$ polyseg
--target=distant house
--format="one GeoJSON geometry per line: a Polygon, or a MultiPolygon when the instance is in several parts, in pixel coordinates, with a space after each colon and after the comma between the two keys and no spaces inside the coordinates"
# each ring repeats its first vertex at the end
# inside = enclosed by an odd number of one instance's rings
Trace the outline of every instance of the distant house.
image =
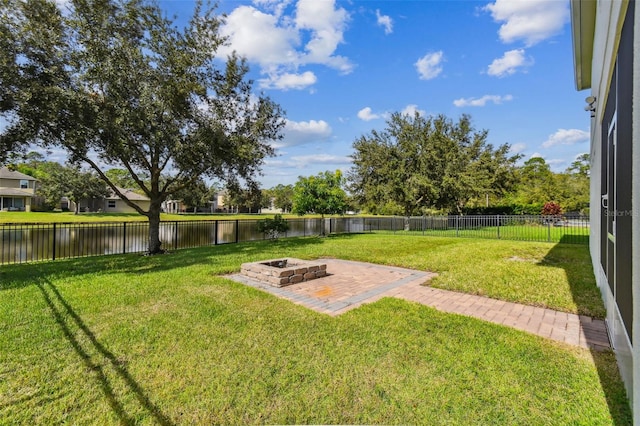
{"type": "Polygon", "coordinates": [[[218,198],[215,194],[213,199],[207,202],[207,206],[200,206],[194,210],[193,208],[189,208],[182,200],[178,199],[169,199],[165,200],[162,204],[162,212],[171,214],[188,213],[215,213],[218,209],[218,198]]]}
{"type": "MultiPolygon", "coordinates": [[[[138,212],[127,204],[112,190],[110,195],[104,198],[92,199],[84,199],[79,202],[79,212],[93,212],[100,211],[108,213],[136,213],[138,212]]],[[[148,211],[150,204],[150,199],[129,189],[119,188],[121,193],[127,197],[130,201],[139,206],[144,210],[148,211]]],[[[75,210],[75,204],[66,198],[62,200],[63,207],[67,206],[69,210],[75,210]]]]}
{"type": "Polygon", "coordinates": [[[182,201],[182,200],[167,199],[162,204],[162,210],[164,213],[175,214],[181,213],[185,211],[186,207],[182,201]]]}
{"type": "Polygon", "coordinates": [[[6,167],[0,167],[0,211],[31,211],[32,200],[35,196],[35,189],[36,179],[20,172],[10,170],[6,167]]]}
{"type": "MultiPolygon", "coordinates": [[[[136,213],[138,212],[127,204],[113,191],[109,196],[104,199],[104,205],[102,210],[107,213],[136,213]]],[[[144,195],[139,194],[129,189],[118,188],[122,194],[128,198],[132,202],[142,208],[143,210],[148,211],[150,206],[150,199],[144,195]]]]}
{"type": "Polygon", "coordinates": [[[640,38],[636,32],[640,9],[634,1],[587,1],[571,0],[576,89],[590,89],[585,108],[591,115],[590,155],[591,165],[590,252],[597,284],[601,292],[607,312],[606,322],[619,367],[633,409],[634,423],[640,424],[640,199],[640,83],[640,38]]]}

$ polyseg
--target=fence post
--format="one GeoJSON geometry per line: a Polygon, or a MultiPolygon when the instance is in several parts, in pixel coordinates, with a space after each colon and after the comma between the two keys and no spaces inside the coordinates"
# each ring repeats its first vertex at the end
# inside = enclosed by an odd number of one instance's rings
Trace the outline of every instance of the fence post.
{"type": "Polygon", "coordinates": [[[458,215],[456,215],[456,237],[459,237],[459,222],[460,216],[458,215]]]}
{"type": "Polygon", "coordinates": [[[218,245],[218,221],[217,219],[214,223],[214,245],[218,245]]]}
{"type": "Polygon", "coordinates": [[[123,222],[123,247],[122,245],[123,250],[122,254],[126,254],[126,222],[123,222]]]}
{"type": "Polygon", "coordinates": [[[501,238],[500,233],[500,216],[498,213],[497,218],[497,238],[499,239],[501,238]]]}
{"type": "Polygon", "coordinates": [[[177,250],[178,246],[178,221],[175,221],[174,228],[174,250],[177,250]]]}
{"type": "Polygon", "coordinates": [[[549,220],[547,220],[547,227],[548,233],[547,237],[547,242],[551,242],[551,221],[549,220]]]}
{"type": "Polygon", "coordinates": [[[239,241],[239,221],[237,218],[235,221],[235,243],[238,243],[239,241]]]}
{"type": "Polygon", "coordinates": [[[53,236],[52,240],[53,244],[52,256],[52,260],[56,260],[56,223],[54,223],[53,226],[53,236]]]}

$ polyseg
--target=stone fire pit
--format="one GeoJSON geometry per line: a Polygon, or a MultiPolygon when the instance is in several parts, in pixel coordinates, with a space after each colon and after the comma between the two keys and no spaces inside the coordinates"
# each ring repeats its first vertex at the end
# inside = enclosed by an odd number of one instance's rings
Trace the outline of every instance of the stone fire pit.
{"type": "Polygon", "coordinates": [[[241,274],[264,282],[276,287],[281,287],[326,276],[326,264],[321,261],[307,261],[294,258],[281,258],[249,263],[245,263],[241,265],[241,274]]]}

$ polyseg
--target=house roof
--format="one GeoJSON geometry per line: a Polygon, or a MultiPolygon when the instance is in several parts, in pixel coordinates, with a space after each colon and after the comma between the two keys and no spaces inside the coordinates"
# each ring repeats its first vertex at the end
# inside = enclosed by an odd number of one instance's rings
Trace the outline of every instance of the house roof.
{"type": "Polygon", "coordinates": [[[596,1],[571,0],[571,18],[574,60],[574,68],[576,89],[580,90],[591,88],[593,52],[595,28],[596,8],[596,1]]]}
{"type": "Polygon", "coordinates": [[[33,178],[33,177],[16,171],[12,171],[6,167],[2,166],[4,167],[0,167],[0,179],[4,179],[25,180],[35,181],[38,179],[33,178]]]}
{"type": "Polygon", "coordinates": [[[9,197],[25,197],[32,198],[36,195],[31,192],[27,191],[26,191],[16,188],[9,188],[4,187],[0,188],[0,196],[9,197]]]}
{"type": "MultiPolygon", "coordinates": [[[[150,199],[144,195],[139,194],[129,189],[125,189],[123,188],[117,187],[119,191],[131,201],[149,201],[150,199]]],[[[105,198],[108,200],[115,200],[122,199],[112,190],[110,195],[105,198]]]]}

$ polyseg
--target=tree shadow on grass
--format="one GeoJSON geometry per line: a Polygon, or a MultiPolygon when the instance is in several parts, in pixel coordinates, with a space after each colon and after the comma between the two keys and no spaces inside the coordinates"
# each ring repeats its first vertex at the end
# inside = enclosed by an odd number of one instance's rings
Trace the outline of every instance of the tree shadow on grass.
{"type": "Polygon", "coordinates": [[[160,425],[169,425],[173,424],[157,405],[152,402],[143,389],[130,374],[118,357],[101,344],[79,316],[51,282],[44,281],[36,284],[52,314],[56,322],[60,327],[65,337],[98,383],[110,406],[119,419],[120,423],[127,425],[132,425],[138,423],[135,418],[128,414],[126,409],[121,401],[122,397],[117,395],[111,382],[104,369],[110,367],[117,375],[118,379],[124,383],[126,391],[131,393],[146,412],[160,425]],[[94,350],[98,351],[100,359],[94,361],[89,353],[94,350]],[[78,337],[87,338],[88,343],[82,343],[78,337]],[[80,333],[75,332],[76,327],[80,333]]]}
{"type": "MultiPolygon", "coordinates": [[[[572,296],[580,315],[584,315],[604,320],[606,313],[599,290],[596,284],[589,249],[588,243],[576,245],[576,236],[565,236],[548,252],[538,265],[562,268],[565,272],[572,296]]],[[[609,409],[612,418],[615,425],[626,425],[632,423],[632,415],[624,386],[621,379],[613,350],[605,350],[599,349],[591,349],[591,353],[609,409]]]]}
{"type": "Polygon", "coordinates": [[[610,350],[605,351],[591,350],[591,354],[598,373],[601,385],[609,408],[609,412],[615,425],[629,425],[633,424],[633,418],[628,398],[618,368],[614,352],[610,350]]]}
{"type": "Polygon", "coordinates": [[[539,262],[539,266],[547,267],[560,268],[564,271],[572,298],[577,308],[577,313],[579,314],[601,319],[605,319],[606,313],[599,289],[597,287],[594,274],[588,245],[567,244],[564,236],[560,242],[556,244],[548,251],[543,259],[539,262]]]}
{"type": "Polygon", "coordinates": [[[147,256],[139,254],[109,255],[68,259],[35,263],[30,263],[0,266],[0,291],[26,287],[33,285],[40,280],[48,281],[68,277],[77,277],[99,273],[104,274],[113,273],[144,274],[150,271],[158,272],[191,266],[205,262],[223,269],[222,273],[229,273],[240,269],[241,259],[248,259],[261,257],[269,257],[270,252],[281,250],[296,250],[305,246],[316,244],[322,244],[323,239],[314,237],[304,237],[267,241],[256,241],[233,244],[227,244],[172,251],[161,255],[147,256]]]}

